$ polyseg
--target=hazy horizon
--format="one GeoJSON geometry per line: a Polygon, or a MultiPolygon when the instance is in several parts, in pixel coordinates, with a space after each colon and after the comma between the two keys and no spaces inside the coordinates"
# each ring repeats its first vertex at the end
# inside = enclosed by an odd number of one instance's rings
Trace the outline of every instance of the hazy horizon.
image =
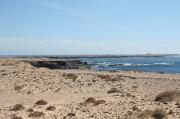
{"type": "Polygon", "coordinates": [[[180,21],[180,1],[176,0],[152,0],[150,1],[138,0],[84,0],[21,0],[0,0],[0,11],[1,15],[0,20],[0,55],[83,55],[100,54],[104,55],[117,54],[145,54],[149,53],[154,54],[180,54],[180,21]]]}

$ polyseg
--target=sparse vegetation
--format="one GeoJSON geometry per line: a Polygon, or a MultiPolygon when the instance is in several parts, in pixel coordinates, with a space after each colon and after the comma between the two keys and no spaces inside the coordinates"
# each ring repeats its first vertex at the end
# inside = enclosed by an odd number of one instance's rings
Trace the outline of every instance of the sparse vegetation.
{"type": "Polygon", "coordinates": [[[40,100],[35,103],[37,105],[46,105],[47,103],[47,102],[43,100],[40,100]]]}
{"type": "Polygon", "coordinates": [[[33,112],[32,112],[27,116],[30,117],[34,117],[32,118],[41,117],[45,115],[43,112],[35,111],[33,112]]]}
{"type": "Polygon", "coordinates": [[[14,105],[12,109],[9,110],[11,111],[15,111],[24,110],[26,108],[21,104],[16,104],[17,105],[14,105]]]}
{"type": "Polygon", "coordinates": [[[155,101],[164,102],[178,101],[180,101],[180,91],[165,91],[167,92],[160,93],[155,99],[155,101]]]}

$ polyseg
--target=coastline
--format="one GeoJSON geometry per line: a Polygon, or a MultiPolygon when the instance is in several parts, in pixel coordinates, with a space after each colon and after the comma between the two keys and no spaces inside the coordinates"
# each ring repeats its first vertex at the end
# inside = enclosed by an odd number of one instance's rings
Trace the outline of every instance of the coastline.
{"type": "MultiPolygon", "coordinates": [[[[165,102],[155,101],[158,95],[167,91],[179,91],[180,79],[180,74],[148,72],[138,71],[98,71],[87,69],[57,69],[51,70],[47,68],[37,68],[26,62],[23,61],[28,59],[26,58],[0,58],[0,74],[1,78],[0,83],[0,118],[5,119],[13,119],[13,117],[22,117],[22,119],[30,118],[55,119],[65,118],[64,119],[74,118],[83,119],[87,118],[96,119],[100,119],[105,118],[110,119],[114,118],[123,119],[136,119],[148,117],[153,118],[153,113],[157,112],[169,119],[179,119],[180,112],[178,102],[180,102],[179,98],[170,101],[166,100],[165,102]],[[16,104],[20,104],[22,108],[17,108],[14,110],[16,104]],[[40,112],[36,116],[34,112],[40,112]],[[36,103],[40,100],[41,103],[36,103]],[[49,111],[47,108],[51,107],[49,111]],[[29,112],[30,108],[32,112],[29,112]],[[44,101],[47,103],[42,103],[44,101]]],[[[176,97],[180,96],[178,93],[176,97]]]]}

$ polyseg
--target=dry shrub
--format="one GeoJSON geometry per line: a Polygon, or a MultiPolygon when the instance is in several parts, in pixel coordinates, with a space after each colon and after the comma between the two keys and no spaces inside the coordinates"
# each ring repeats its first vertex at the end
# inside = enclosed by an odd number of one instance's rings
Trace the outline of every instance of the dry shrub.
{"type": "Polygon", "coordinates": [[[127,114],[130,116],[132,116],[133,112],[131,111],[127,111],[127,114]]]}
{"type": "Polygon", "coordinates": [[[142,113],[138,115],[138,119],[149,119],[147,118],[151,115],[151,111],[147,110],[143,111],[142,113]]]}
{"type": "Polygon", "coordinates": [[[169,115],[173,115],[174,113],[171,109],[168,113],[169,115]]]}
{"type": "Polygon", "coordinates": [[[84,104],[94,103],[96,101],[95,98],[91,97],[90,97],[84,101],[84,104]]]}
{"type": "Polygon", "coordinates": [[[124,81],[124,79],[123,78],[115,77],[113,78],[105,79],[105,81],[109,81],[113,82],[120,81],[124,81]]]}
{"type": "Polygon", "coordinates": [[[78,77],[78,75],[71,73],[67,73],[69,74],[63,74],[63,77],[65,77],[69,79],[73,79],[73,82],[74,80],[75,82],[78,77]]]}
{"type": "Polygon", "coordinates": [[[97,75],[97,77],[106,81],[116,82],[117,81],[124,81],[124,79],[120,77],[112,77],[109,75],[97,75]]]}
{"type": "Polygon", "coordinates": [[[132,107],[132,110],[135,111],[139,111],[139,108],[135,105],[136,106],[132,107]]]}
{"type": "Polygon", "coordinates": [[[73,117],[77,114],[73,113],[68,113],[68,115],[66,116],[73,117]]]}
{"type": "Polygon", "coordinates": [[[111,88],[112,89],[108,90],[108,93],[118,93],[120,91],[115,88],[111,88]]]}
{"type": "Polygon", "coordinates": [[[107,75],[99,75],[101,74],[97,75],[97,77],[101,79],[106,79],[104,80],[108,79],[111,79],[111,76],[107,75]]]}
{"type": "Polygon", "coordinates": [[[149,119],[147,118],[161,119],[166,118],[167,114],[166,111],[165,111],[162,109],[155,109],[154,111],[146,110],[144,111],[139,115],[138,116],[139,119],[149,119]]]}
{"type": "Polygon", "coordinates": [[[49,106],[49,108],[48,106],[46,110],[51,111],[53,111],[57,108],[53,106],[49,106]]]}
{"type": "Polygon", "coordinates": [[[5,72],[4,72],[0,74],[3,76],[5,76],[9,74],[5,72]]]}
{"type": "Polygon", "coordinates": [[[14,86],[14,90],[19,91],[24,87],[22,86],[14,86]]]}
{"type": "Polygon", "coordinates": [[[165,74],[165,72],[156,72],[160,74],[165,74]]]}
{"type": "Polygon", "coordinates": [[[101,104],[103,104],[107,101],[103,100],[96,100],[95,98],[91,97],[87,99],[81,104],[84,105],[93,104],[95,106],[101,104]]]}
{"type": "Polygon", "coordinates": [[[47,102],[43,100],[40,100],[35,103],[37,105],[46,105],[47,103],[47,102]]]}
{"type": "Polygon", "coordinates": [[[167,115],[166,111],[165,111],[161,109],[157,109],[153,111],[151,116],[155,118],[153,119],[162,119],[166,117],[167,115]]]}
{"type": "Polygon", "coordinates": [[[27,112],[31,112],[35,111],[31,108],[27,109],[27,112]]]}
{"type": "Polygon", "coordinates": [[[14,114],[12,116],[11,114],[11,119],[23,119],[23,118],[14,114]]]}
{"type": "Polygon", "coordinates": [[[129,70],[125,70],[128,71],[135,73],[143,73],[143,71],[141,70],[136,69],[133,69],[129,70]]]}
{"type": "Polygon", "coordinates": [[[164,102],[178,101],[180,101],[180,91],[175,91],[177,90],[173,91],[167,91],[159,94],[155,99],[155,101],[164,102]]]}
{"type": "Polygon", "coordinates": [[[92,104],[95,106],[101,104],[103,104],[107,101],[103,100],[97,100],[92,104]]]}
{"type": "Polygon", "coordinates": [[[29,117],[36,118],[37,117],[41,117],[45,115],[43,112],[35,111],[33,112],[32,112],[27,116],[29,117]]]}
{"type": "Polygon", "coordinates": [[[0,72],[4,72],[8,71],[3,69],[1,70],[0,71],[0,72]]]}
{"type": "Polygon", "coordinates": [[[14,105],[12,109],[9,110],[11,111],[15,111],[24,110],[26,108],[21,104],[16,104],[17,105],[14,105]]]}
{"type": "Polygon", "coordinates": [[[128,77],[131,79],[137,79],[137,77],[128,77]]]}

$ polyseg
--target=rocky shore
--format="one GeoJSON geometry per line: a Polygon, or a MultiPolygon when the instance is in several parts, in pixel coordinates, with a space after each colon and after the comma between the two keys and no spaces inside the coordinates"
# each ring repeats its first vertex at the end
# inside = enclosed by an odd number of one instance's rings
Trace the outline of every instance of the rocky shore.
{"type": "Polygon", "coordinates": [[[66,60],[62,61],[56,60],[49,60],[46,58],[35,59],[31,58],[0,58],[0,119],[73,119],[180,119],[180,74],[160,73],[154,73],[138,71],[96,71],[85,68],[88,67],[87,63],[76,60],[66,60]]]}

